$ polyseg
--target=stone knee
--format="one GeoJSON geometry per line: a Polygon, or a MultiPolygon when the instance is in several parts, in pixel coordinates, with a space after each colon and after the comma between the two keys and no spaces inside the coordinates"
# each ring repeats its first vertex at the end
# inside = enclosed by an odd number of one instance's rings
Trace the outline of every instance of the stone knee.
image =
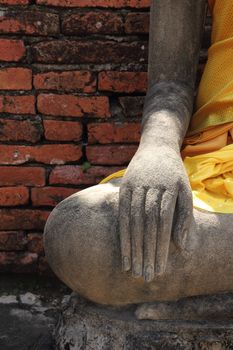
{"type": "Polygon", "coordinates": [[[113,283],[116,272],[121,275],[120,241],[117,232],[118,203],[119,191],[119,187],[113,185],[109,183],[110,184],[98,185],[75,194],[60,203],[52,212],[46,224],[44,238],[46,255],[50,265],[59,278],[75,291],[80,293],[90,299],[101,302],[101,300],[107,301],[106,293],[109,294],[109,284],[113,283]]]}

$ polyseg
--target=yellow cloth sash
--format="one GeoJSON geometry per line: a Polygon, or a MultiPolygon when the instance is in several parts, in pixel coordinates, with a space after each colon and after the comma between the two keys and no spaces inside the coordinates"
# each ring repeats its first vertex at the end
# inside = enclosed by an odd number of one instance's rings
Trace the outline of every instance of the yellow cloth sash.
{"type": "Polygon", "coordinates": [[[233,144],[224,147],[217,151],[192,157],[186,157],[184,161],[184,165],[190,180],[193,196],[194,207],[213,212],[224,213],[233,213],[233,144]]]}
{"type": "Polygon", "coordinates": [[[114,179],[121,178],[125,175],[126,169],[122,169],[124,170],[121,170],[110,175],[100,182],[100,184],[104,184],[109,182],[110,181],[114,179]]]}

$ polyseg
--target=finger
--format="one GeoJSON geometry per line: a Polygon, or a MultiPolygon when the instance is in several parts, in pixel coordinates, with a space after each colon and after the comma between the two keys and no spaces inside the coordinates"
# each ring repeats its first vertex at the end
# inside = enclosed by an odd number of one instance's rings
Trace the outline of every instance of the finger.
{"type": "Polygon", "coordinates": [[[138,277],[142,277],[143,261],[143,232],[144,228],[145,202],[145,189],[141,188],[136,188],[132,194],[131,212],[130,223],[131,238],[132,256],[132,272],[133,276],[138,277]]]}
{"type": "Polygon", "coordinates": [[[159,228],[157,238],[156,261],[156,265],[155,269],[157,275],[162,275],[165,271],[168,257],[171,235],[172,227],[177,197],[177,193],[175,190],[173,195],[167,191],[165,191],[162,196],[160,212],[160,217],[159,228]]]}
{"type": "Polygon", "coordinates": [[[131,247],[130,226],[130,222],[131,202],[132,194],[131,190],[123,188],[120,188],[119,207],[119,223],[120,239],[121,251],[122,261],[122,265],[123,271],[129,271],[131,268],[131,247]]]}
{"type": "Polygon", "coordinates": [[[178,194],[178,196],[176,208],[176,218],[173,227],[173,240],[176,246],[179,248],[183,249],[185,244],[186,239],[191,225],[192,219],[193,208],[192,193],[188,186],[185,185],[185,187],[181,188],[178,194]]]}
{"type": "Polygon", "coordinates": [[[146,195],[145,208],[145,223],[144,246],[144,270],[143,274],[146,282],[150,282],[154,279],[155,263],[155,258],[157,239],[157,231],[159,217],[158,215],[160,206],[161,196],[159,196],[159,191],[155,189],[149,189],[146,195]]]}

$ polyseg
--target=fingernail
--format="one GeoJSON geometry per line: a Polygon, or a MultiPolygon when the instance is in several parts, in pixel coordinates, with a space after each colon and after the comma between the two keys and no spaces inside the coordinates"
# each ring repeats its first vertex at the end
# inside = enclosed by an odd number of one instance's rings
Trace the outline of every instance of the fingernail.
{"type": "Polygon", "coordinates": [[[148,265],[145,270],[145,281],[148,283],[152,282],[154,278],[154,269],[152,265],[148,265]]]}
{"type": "Polygon", "coordinates": [[[136,277],[141,277],[142,275],[142,265],[140,264],[134,264],[133,271],[133,275],[136,277]]]}
{"type": "Polygon", "coordinates": [[[124,257],[123,260],[123,270],[125,271],[129,271],[131,267],[130,261],[129,257],[124,257]]]}

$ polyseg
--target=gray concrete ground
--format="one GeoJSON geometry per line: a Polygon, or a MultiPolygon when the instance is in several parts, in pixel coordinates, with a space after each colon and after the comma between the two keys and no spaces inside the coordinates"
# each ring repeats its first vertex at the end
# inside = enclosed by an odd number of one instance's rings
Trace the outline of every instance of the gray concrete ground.
{"type": "Polygon", "coordinates": [[[59,317],[60,310],[62,303],[70,293],[69,290],[54,279],[40,278],[35,278],[27,276],[0,276],[0,350],[50,350],[54,349],[54,343],[52,333],[59,317]]]}

